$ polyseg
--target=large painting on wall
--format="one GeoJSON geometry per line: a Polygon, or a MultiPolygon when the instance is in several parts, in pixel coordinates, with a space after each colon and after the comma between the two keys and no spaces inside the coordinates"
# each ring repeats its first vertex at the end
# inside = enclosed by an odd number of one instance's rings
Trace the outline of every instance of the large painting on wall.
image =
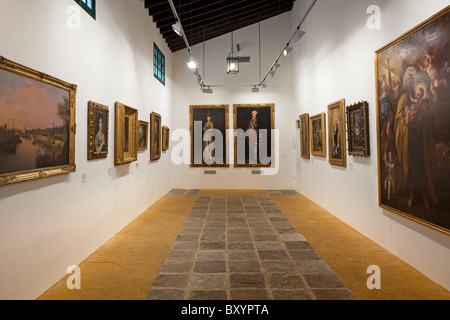
{"type": "Polygon", "coordinates": [[[447,8],[376,52],[378,162],[379,174],[379,203],[381,207],[446,233],[450,234],[450,17],[450,7],[447,8]]]}
{"type": "Polygon", "coordinates": [[[0,56],[0,185],[4,185],[24,181],[73,172],[76,170],[75,161],[75,102],[77,86],[57,79],[4,58],[0,56]]]}
{"type": "Polygon", "coordinates": [[[228,167],[227,160],[227,134],[229,127],[229,105],[200,105],[196,106],[190,106],[190,122],[191,144],[191,167],[228,167]]]}
{"type": "Polygon", "coordinates": [[[234,120],[235,140],[234,147],[235,167],[271,167],[274,162],[272,158],[272,134],[275,127],[275,104],[251,104],[249,105],[234,105],[234,120]]]}

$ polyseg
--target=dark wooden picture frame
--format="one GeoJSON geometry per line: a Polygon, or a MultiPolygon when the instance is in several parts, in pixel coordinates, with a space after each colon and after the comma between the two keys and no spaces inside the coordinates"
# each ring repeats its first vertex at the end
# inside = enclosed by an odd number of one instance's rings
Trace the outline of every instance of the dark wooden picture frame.
{"type": "Polygon", "coordinates": [[[370,142],[369,121],[368,104],[366,101],[362,101],[347,107],[347,111],[346,112],[347,116],[348,136],[348,149],[349,155],[359,157],[370,157],[370,142]]]}

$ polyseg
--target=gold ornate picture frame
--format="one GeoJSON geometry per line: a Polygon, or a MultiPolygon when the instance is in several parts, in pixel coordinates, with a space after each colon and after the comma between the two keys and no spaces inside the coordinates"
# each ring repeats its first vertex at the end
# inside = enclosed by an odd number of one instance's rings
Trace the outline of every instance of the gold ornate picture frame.
{"type": "Polygon", "coordinates": [[[162,131],[162,151],[164,152],[168,150],[169,149],[170,141],[170,130],[167,126],[163,126],[162,131]]]}
{"type": "Polygon", "coordinates": [[[150,160],[152,161],[156,161],[160,159],[161,157],[162,143],[162,130],[161,115],[157,113],[153,112],[150,117],[150,160]]]}
{"type": "Polygon", "coordinates": [[[309,129],[310,131],[309,120],[309,115],[310,114],[306,113],[299,117],[300,140],[300,153],[302,158],[307,160],[310,159],[310,136],[309,129]]]}
{"type": "Polygon", "coordinates": [[[75,158],[75,136],[76,132],[75,113],[77,86],[63,81],[12,61],[0,56],[0,186],[74,172],[76,171],[75,158]]]}
{"type": "Polygon", "coordinates": [[[347,167],[347,149],[345,111],[345,99],[342,99],[332,103],[328,107],[328,137],[329,159],[329,163],[335,166],[347,167]]]}
{"type": "Polygon", "coordinates": [[[444,233],[450,235],[450,110],[450,68],[450,5],[446,8],[375,52],[375,63],[377,106],[377,134],[379,207],[444,233]]]}
{"type": "Polygon", "coordinates": [[[234,106],[234,130],[235,134],[234,141],[234,167],[267,168],[271,167],[276,163],[273,157],[274,147],[275,113],[275,104],[240,104],[234,106]]]}
{"type": "Polygon", "coordinates": [[[310,129],[311,149],[311,153],[313,156],[327,158],[327,148],[326,131],[326,127],[325,112],[317,115],[310,117],[310,129]]]}
{"type": "Polygon", "coordinates": [[[139,121],[139,139],[138,146],[139,144],[138,150],[140,151],[144,151],[148,149],[148,139],[149,127],[149,123],[144,121],[139,121]]]}
{"type": "Polygon", "coordinates": [[[115,165],[123,165],[137,160],[139,135],[139,130],[138,111],[135,109],[116,101],[115,108],[115,165]]]}
{"type": "Polygon", "coordinates": [[[106,106],[95,102],[89,101],[88,104],[88,160],[102,159],[107,158],[108,154],[109,142],[109,108],[106,106]]]}
{"type": "Polygon", "coordinates": [[[204,168],[225,167],[230,167],[227,161],[228,157],[228,140],[229,118],[229,105],[190,105],[190,125],[191,147],[191,162],[190,167],[204,168]]]}
{"type": "Polygon", "coordinates": [[[366,101],[362,101],[347,107],[346,115],[347,113],[348,138],[348,149],[349,155],[359,157],[370,157],[370,146],[369,123],[368,103],[366,101]]]}

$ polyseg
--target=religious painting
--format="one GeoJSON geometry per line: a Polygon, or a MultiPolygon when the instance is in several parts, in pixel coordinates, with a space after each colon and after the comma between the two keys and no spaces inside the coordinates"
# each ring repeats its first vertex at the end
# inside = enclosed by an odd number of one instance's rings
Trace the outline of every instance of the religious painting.
{"type": "Polygon", "coordinates": [[[369,157],[370,155],[369,121],[368,107],[368,103],[364,101],[355,104],[347,107],[348,135],[348,149],[349,155],[359,157],[369,157]]]}
{"type": "Polygon", "coordinates": [[[168,150],[169,148],[170,134],[170,130],[167,126],[163,126],[162,131],[162,151],[164,152],[168,150]]]}
{"type": "Polygon", "coordinates": [[[320,114],[312,117],[310,117],[310,129],[311,149],[311,153],[313,156],[326,158],[327,154],[326,145],[326,141],[325,112],[320,114]]]}
{"type": "Polygon", "coordinates": [[[108,145],[109,141],[108,137],[109,129],[109,107],[90,101],[88,103],[88,160],[90,160],[106,158],[108,154],[108,145]]]}
{"type": "Polygon", "coordinates": [[[343,99],[333,103],[328,106],[328,136],[329,160],[330,164],[337,166],[343,167],[347,167],[346,150],[346,141],[345,108],[345,100],[343,99]]]}
{"type": "Polygon", "coordinates": [[[161,134],[162,128],[161,115],[155,112],[151,113],[150,126],[150,160],[152,161],[156,161],[160,159],[161,157],[161,151],[162,147],[161,143],[162,141],[161,134]]]}
{"type": "Polygon", "coordinates": [[[248,105],[234,105],[234,119],[235,141],[234,145],[235,153],[234,155],[235,161],[234,167],[271,167],[274,163],[272,156],[274,138],[273,136],[275,128],[275,104],[250,104],[248,105]]]}
{"type": "Polygon", "coordinates": [[[118,102],[116,102],[115,109],[116,107],[115,122],[115,165],[120,165],[132,162],[137,160],[139,137],[139,130],[138,111],[135,109],[118,102]]]}
{"type": "Polygon", "coordinates": [[[376,52],[377,114],[377,136],[379,179],[379,205],[383,208],[450,235],[450,6],[376,52]]]}
{"type": "Polygon", "coordinates": [[[309,113],[308,115],[307,113],[300,116],[299,125],[300,123],[300,149],[301,157],[304,159],[310,159],[310,148],[309,127],[309,113]]]}
{"type": "Polygon", "coordinates": [[[149,123],[144,121],[139,121],[139,145],[138,150],[140,151],[144,151],[148,149],[148,131],[149,123]]]}
{"type": "Polygon", "coordinates": [[[229,119],[229,105],[194,105],[190,107],[190,122],[191,144],[191,167],[229,167],[227,159],[228,153],[227,143],[228,139],[229,119]]]}
{"type": "Polygon", "coordinates": [[[76,171],[75,160],[75,104],[77,86],[65,82],[2,57],[0,57],[0,186],[25,181],[74,172],[76,171]]]}

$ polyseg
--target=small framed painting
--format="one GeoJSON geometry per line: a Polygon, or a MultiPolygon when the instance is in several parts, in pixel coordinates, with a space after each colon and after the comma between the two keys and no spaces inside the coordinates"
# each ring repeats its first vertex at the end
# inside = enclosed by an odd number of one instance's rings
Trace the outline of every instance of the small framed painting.
{"type": "Polygon", "coordinates": [[[358,103],[347,107],[348,134],[349,132],[348,143],[348,151],[351,156],[364,157],[369,157],[370,155],[369,123],[368,110],[368,102],[360,102],[358,103]]]}
{"type": "Polygon", "coordinates": [[[345,113],[345,100],[343,99],[333,103],[328,106],[328,125],[329,139],[328,143],[329,153],[329,160],[330,164],[337,166],[343,167],[347,167],[346,150],[346,136],[345,113]]]}
{"type": "Polygon", "coordinates": [[[314,116],[310,118],[310,127],[311,149],[311,153],[313,156],[326,158],[327,154],[326,145],[326,140],[325,113],[321,113],[321,114],[314,116]]]}
{"type": "Polygon", "coordinates": [[[169,148],[170,133],[170,129],[167,126],[163,126],[162,131],[162,151],[164,152],[168,150],[169,148]]]}
{"type": "Polygon", "coordinates": [[[304,159],[310,159],[310,148],[309,127],[309,113],[308,115],[307,113],[300,116],[299,124],[300,126],[300,147],[301,157],[304,159]]]}
{"type": "Polygon", "coordinates": [[[120,165],[132,162],[137,161],[137,157],[139,136],[139,130],[138,111],[121,103],[116,102],[116,110],[115,133],[115,165],[120,165]]]}
{"type": "Polygon", "coordinates": [[[161,151],[162,147],[161,142],[161,133],[162,129],[161,120],[161,115],[155,112],[151,113],[150,126],[150,160],[152,161],[156,161],[160,159],[161,157],[161,151]]]}
{"type": "Polygon", "coordinates": [[[148,149],[148,129],[149,123],[144,121],[139,121],[139,146],[138,150],[140,151],[144,151],[148,149]]]}
{"type": "Polygon", "coordinates": [[[90,101],[89,100],[88,107],[88,160],[101,159],[106,158],[108,154],[109,134],[109,108],[106,106],[90,101]]]}

